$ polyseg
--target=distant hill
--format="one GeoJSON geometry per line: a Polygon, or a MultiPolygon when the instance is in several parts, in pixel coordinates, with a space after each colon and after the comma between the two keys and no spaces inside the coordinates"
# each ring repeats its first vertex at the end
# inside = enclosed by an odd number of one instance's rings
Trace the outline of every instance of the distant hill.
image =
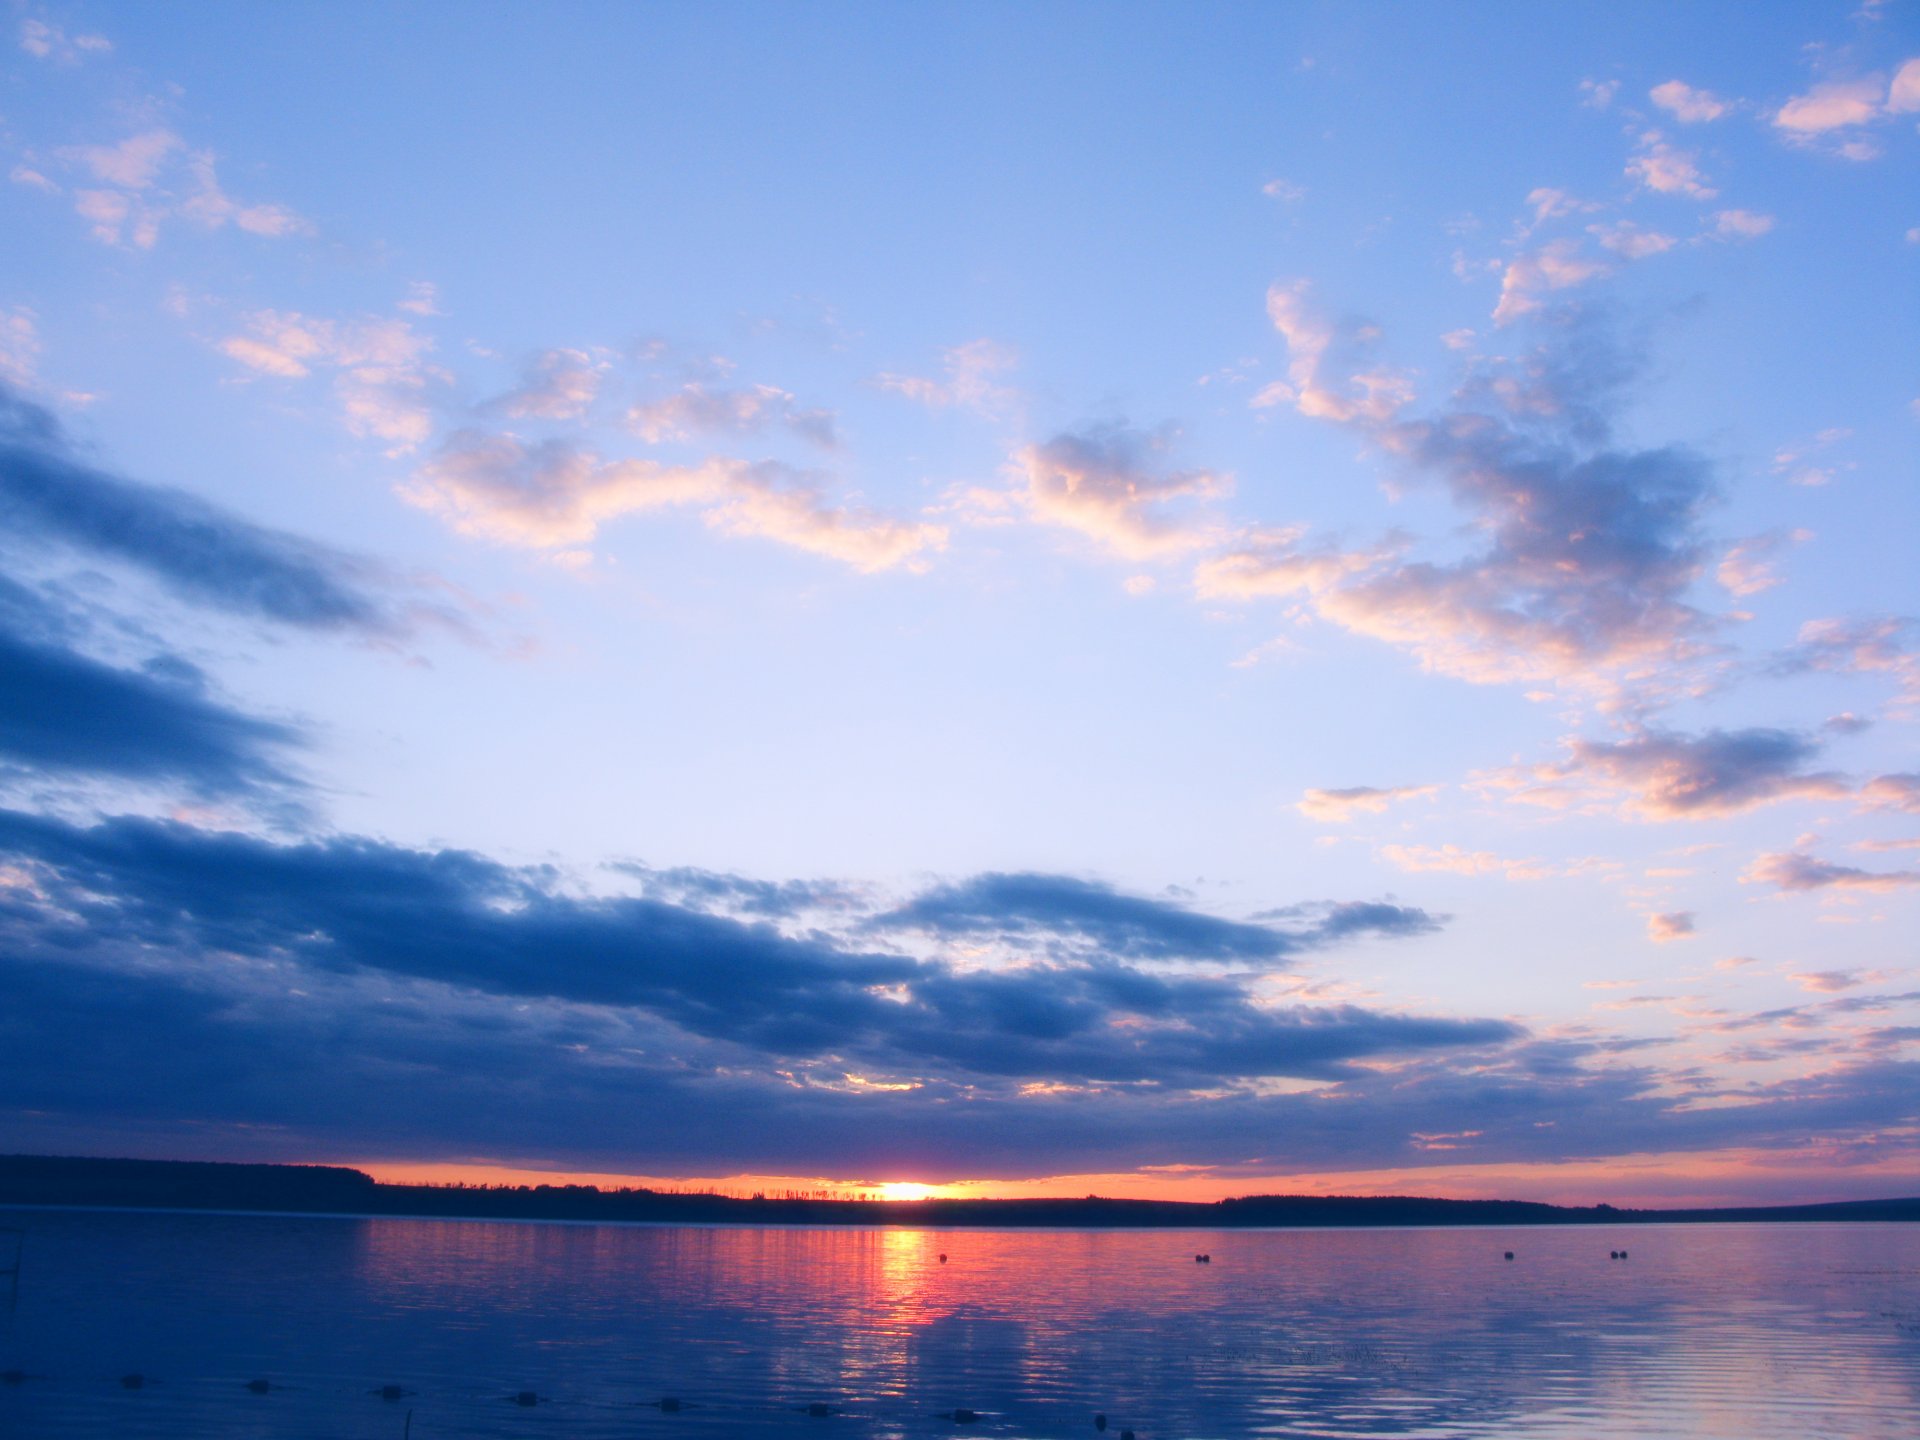
{"type": "Polygon", "coordinates": [[[1256,1196],[1212,1202],[1076,1199],[874,1201],[735,1197],[574,1186],[445,1186],[380,1184],[361,1171],[342,1167],[0,1155],[0,1205],[154,1208],[425,1217],[688,1223],[886,1225],[925,1227],[1032,1227],[1197,1228],[1616,1224],[1771,1221],[1920,1221],[1920,1198],[1728,1209],[1638,1210],[1608,1206],[1568,1207],[1531,1202],[1394,1197],[1256,1196]]]}

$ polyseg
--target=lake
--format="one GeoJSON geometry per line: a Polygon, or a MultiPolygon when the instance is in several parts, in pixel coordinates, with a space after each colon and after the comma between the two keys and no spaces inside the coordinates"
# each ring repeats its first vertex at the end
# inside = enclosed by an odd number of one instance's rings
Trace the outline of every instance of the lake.
{"type": "Polygon", "coordinates": [[[12,1209],[0,1223],[22,1231],[20,1272],[0,1328],[0,1369],[25,1373],[0,1385],[0,1435],[27,1437],[560,1437],[779,1436],[807,1440],[969,1435],[1091,1438],[1096,1412],[1143,1440],[1235,1436],[1554,1437],[1878,1437],[1907,1440],[1920,1431],[1920,1225],[1841,1224],[1364,1230],[1044,1231],[672,1227],[12,1209]]]}

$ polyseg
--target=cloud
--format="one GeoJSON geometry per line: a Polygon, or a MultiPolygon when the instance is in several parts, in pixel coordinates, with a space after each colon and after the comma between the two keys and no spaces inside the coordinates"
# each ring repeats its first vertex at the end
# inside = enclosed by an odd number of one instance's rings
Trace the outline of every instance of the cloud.
{"type": "Polygon", "coordinates": [[[299,738],[290,728],[242,714],[211,698],[204,674],[177,657],[163,656],[145,670],[123,669],[86,656],[55,637],[62,619],[29,591],[0,576],[0,755],[34,775],[97,776],[144,782],[179,782],[201,797],[282,790],[292,784],[280,757],[299,738]]]}
{"type": "Polygon", "coordinates": [[[373,561],[339,552],[287,533],[263,528],[188,494],[115,476],[81,462],[53,414],[0,388],[0,516],[10,537],[64,545],[135,567],[184,599],[228,612],[308,629],[356,631],[375,638],[401,634],[429,611],[401,602],[402,584],[373,561]]]}
{"type": "Polygon", "coordinates": [[[1738,209],[1730,209],[1716,212],[1714,216],[1716,236],[1721,239],[1736,240],[1752,240],[1769,233],[1775,226],[1774,216],[1738,209]]]}
{"type": "Polygon", "coordinates": [[[1920,57],[1915,57],[1907,60],[1901,65],[1890,84],[1886,105],[1887,112],[1904,114],[1920,111],[1920,57]]]}
{"type": "Polygon", "coordinates": [[[96,33],[70,35],[60,27],[39,18],[25,17],[21,20],[18,36],[20,50],[35,58],[66,64],[76,63],[88,55],[110,52],[113,44],[105,37],[96,33]]]}
{"type": "Polygon", "coordinates": [[[838,445],[832,411],[800,408],[790,393],[768,385],[716,390],[691,382],[674,394],[630,409],[627,423],[650,444],[705,435],[744,436],[761,434],[776,425],[822,448],[831,449],[838,445]]]}
{"type": "Polygon", "coordinates": [[[1775,674],[1790,675],[1816,672],[1846,675],[1876,675],[1893,681],[1906,696],[1920,698],[1920,623],[1907,616],[1880,615],[1876,616],[1821,618],[1803,623],[1793,645],[1774,655],[1769,665],[1775,674]]]}
{"type": "MultiPolygon", "coordinates": [[[[10,309],[0,311],[0,387],[26,388],[35,384],[41,347],[35,312],[23,306],[14,306],[10,309]]],[[[0,407],[6,403],[4,396],[0,394],[0,407]]]]}
{"type": "Polygon", "coordinates": [[[996,383],[994,376],[1015,366],[1017,358],[1013,350],[983,338],[941,351],[944,380],[891,373],[876,375],[874,384],[935,409],[959,407],[991,414],[1003,410],[1016,398],[1015,392],[996,383]]]}
{"type": "Polygon", "coordinates": [[[1589,78],[1579,81],[1579,89],[1582,96],[1582,104],[1589,108],[1604,110],[1608,108],[1617,92],[1619,85],[1617,80],[1598,81],[1589,78]]]}
{"type": "Polygon", "coordinates": [[[1406,800],[1431,798],[1441,788],[1434,785],[1379,787],[1364,786],[1330,789],[1308,788],[1294,808],[1309,818],[1329,823],[1345,823],[1359,814],[1381,814],[1392,804],[1406,800]]]}
{"type": "Polygon", "coordinates": [[[1464,407],[1433,422],[1401,430],[1408,456],[1443,475],[1452,493],[1490,539],[1483,552],[1452,564],[1405,560],[1330,591],[1321,602],[1322,612],[1351,629],[1407,647],[1435,670],[1478,682],[1553,679],[1605,684],[1607,671],[1644,679],[1686,657],[1702,619],[1683,598],[1704,562],[1697,515],[1713,490],[1705,461],[1680,447],[1630,452],[1577,443],[1578,416],[1559,415],[1560,434],[1464,407]]]}
{"type": "Polygon", "coordinates": [[[1647,917],[1648,938],[1655,943],[1666,943],[1692,937],[1697,931],[1693,912],[1680,911],[1651,914],[1647,917]]]}
{"type": "Polygon", "coordinates": [[[1411,872],[1438,872],[1469,876],[1498,874],[1509,880],[1525,880],[1545,878],[1558,872],[1538,860],[1506,858],[1489,851],[1469,851],[1450,842],[1439,846],[1388,844],[1380,847],[1379,854],[1400,869],[1411,872]]]}
{"type": "MultiPolygon", "coordinates": [[[[1355,1058],[1507,1042],[1522,1032],[1505,1022],[1384,1015],[1355,1008],[1262,1007],[1232,978],[1153,974],[1102,949],[1110,940],[1150,961],[1192,954],[1258,958],[1285,932],[1224,922],[1169,907],[1127,908],[1112,891],[1072,894],[1054,883],[995,898],[1002,876],[929,893],[883,924],[1018,934],[1085,943],[1063,961],[975,970],[839,945],[817,931],[800,935],[649,898],[563,895],[550,874],[509,868],[470,852],[408,850],[350,836],[280,846],[242,835],[121,817],[85,828],[0,810],[0,848],[31,881],[0,914],[18,956],[76,940],[99,957],[225,954],[235,964],[292,966],[316,976],[445,986],[470,995],[599,1009],[659,1029],[653,1047],[713,1064],[800,1067],[813,1077],[857,1068],[952,1084],[977,1077],[1068,1083],[1151,1083],[1185,1090],[1268,1076],[1339,1076],[1355,1058]]],[[[1296,948],[1366,932],[1416,933],[1432,919],[1391,905],[1312,907],[1311,921],[1288,937],[1296,948]]]]}
{"type": "Polygon", "coordinates": [[[863,572],[924,568],[927,553],[944,548],[947,532],[941,526],[897,520],[860,509],[833,506],[803,477],[779,464],[716,457],[685,467],[646,460],[607,461],[562,439],[551,439],[531,445],[511,435],[457,431],[400,491],[405,500],[443,516],[461,533],[528,548],[555,549],[592,542],[603,524],[623,516],[674,507],[698,507],[707,523],[727,533],[766,538],[839,561],[863,572]]]}
{"type": "Polygon", "coordinates": [[[1779,584],[1781,580],[1775,565],[1776,556],[1788,545],[1802,543],[1812,538],[1811,531],[1797,530],[1789,532],[1777,531],[1751,537],[1736,544],[1723,556],[1715,572],[1717,580],[1734,595],[1742,598],[1763,592],[1779,584]]]}
{"type": "MultiPolygon", "coordinates": [[[[606,366],[585,352],[572,349],[558,348],[542,351],[528,364],[520,386],[484,406],[514,418],[569,420],[583,417],[599,392],[606,366]]],[[[408,309],[413,302],[402,302],[401,308],[408,309]]],[[[414,313],[432,313],[430,296],[427,311],[414,313]]]]}
{"type": "Polygon", "coordinates": [[[1920,884],[1920,871],[1871,872],[1858,868],[1830,863],[1799,851],[1764,853],[1756,857],[1740,878],[1742,883],[1766,884],[1781,892],[1805,892],[1833,888],[1874,892],[1887,892],[1920,884]]]}
{"type": "Polygon", "coordinates": [[[1383,423],[1393,418],[1413,397],[1407,378],[1370,362],[1369,352],[1374,335],[1371,327],[1357,324],[1335,325],[1309,304],[1307,282],[1297,280],[1270,285],[1266,302],[1269,320],[1287,343],[1290,358],[1287,380],[1263,387],[1249,403],[1258,410],[1288,403],[1304,416],[1344,423],[1383,423]],[[1324,373],[1330,370],[1340,373],[1340,379],[1329,384],[1324,373]]]}
{"type": "Polygon", "coordinates": [[[1491,772],[1479,778],[1487,788],[1506,791],[1524,801],[1560,809],[1593,801],[1619,803],[1630,817],[1654,821],[1717,818],[1788,800],[1847,798],[1853,793],[1837,774],[1806,769],[1821,751],[1819,741],[1801,733],[1777,729],[1751,728],[1731,731],[1714,730],[1695,735],[1648,729],[1618,743],[1578,739],[1569,742],[1570,758],[1564,763],[1491,772]]]}
{"type": "Polygon", "coordinates": [[[1230,489],[1230,479],[1210,471],[1172,471],[1160,464],[1167,440],[1118,424],[1061,433],[1045,443],[1017,450],[1012,465],[1019,500],[1037,520],[1073,530],[1127,559],[1141,561],[1167,558],[1201,547],[1212,539],[1208,526],[1178,511],[1179,506],[1220,496],[1230,489]]]}
{"type": "Polygon", "coordinates": [[[1496,325],[1506,325],[1523,316],[1541,310],[1543,294],[1577,286],[1610,273],[1610,267],[1581,253],[1579,241],[1561,237],[1530,253],[1519,256],[1507,266],[1502,278],[1501,295],[1492,317],[1496,325]]]}
{"type": "Polygon", "coordinates": [[[1526,202],[1534,214],[1528,230],[1536,229],[1547,221],[1578,213],[1595,211],[1601,208],[1597,203],[1581,200],[1566,191],[1551,187],[1539,187],[1529,192],[1526,202]]]}
{"type": "Polygon", "coordinates": [[[1418,909],[1380,904],[1351,904],[1294,908],[1267,916],[1292,922],[1287,929],[1264,923],[1226,920],[1162,900],[1126,894],[1104,884],[1066,876],[1031,873],[988,873],[958,884],[939,886],[868,922],[877,931],[914,930],[945,939],[984,937],[1039,942],[1055,954],[1092,953],[1137,964],[1188,961],[1259,965],[1363,932],[1397,935],[1425,934],[1438,928],[1438,921],[1418,909]]]}
{"type": "Polygon", "coordinates": [[[61,152],[62,158],[82,168],[95,180],[127,190],[143,190],[152,186],[171,157],[185,148],[185,142],[177,133],[163,129],[154,129],[130,136],[113,145],[70,147],[61,152]]]}
{"type": "Polygon", "coordinates": [[[1697,123],[1714,121],[1729,113],[1731,106],[1708,91],[1693,88],[1676,79],[1655,86],[1649,93],[1649,97],[1656,105],[1672,114],[1682,123],[1697,123]]]}
{"type": "MultiPolygon", "coordinates": [[[[156,126],[111,144],[67,147],[56,152],[61,162],[106,188],[77,188],[73,193],[74,208],[101,243],[151,249],[157,242],[163,222],[183,219],[212,232],[230,225],[255,236],[274,238],[312,232],[312,225],[286,205],[236,200],[221,187],[214,152],[193,149],[178,132],[156,126]]],[[[41,173],[29,169],[13,177],[50,192],[59,189],[41,173]]]]}
{"type": "Polygon", "coordinates": [[[1326,543],[1303,546],[1304,526],[1247,531],[1228,548],[1198,561],[1193,577],[1195,592],[1202,599],[1246,600],[1320,593],[1390,558],[1402,545],[1391,544],[1364,551],[1344,551],[1326,543]]]}
{"type": "Polygon", "coordinates": [[[1875,777],[1862,786],[1859,792],[1860,802],[1869,809],[1894,811],[1920,815],[1920,772],[1903,772],[1875,777]]]}
{"type": "Polygon", "coordinates": [[[305,378],[318,366],[334,372],[334,389],[350,434],[391,443],[389,454],[398,455],[416,449],[432,436],[435,415],[429,401],[430,385],[447,381],[447,374],[427,362],[434,343],[404,319],[370,316],[348,323],[291,312],[262,310],[245,316],[246,332],[228,337],[218,345],[222,352],[255,372],[285,379],[305,378]]]}
{"type": "Polygon", "coordinates": [[[1698,168],[1695,155],[1672,146],[1658,130],[1647,130],[1639,138],[1639,152],[1628,161],[1625,174],[1639,186],[1663,194],[1681,195],[1698,200],[1710,200],[1718,194],[1698,168]]]}
{"type": "Polygon", "coordinates": [[[195,189],[176,205],[175,213],[210,230],[217,230],[230,223],[246,233],[271,238],[312,232],[312,225],[289,208],[276,204],[239,202],[226,193],[218,182],[214,157],[210,152],[197,152],[187,161],[195,189]]]}
{"type": "Polygon", "coordinates": [[[1670,235],[1644,229],[1632,222],[1624,220],[1607,224],[1597,224],[1588,227],[1589,232],[1595,235],[1602,247],[1629,260],[1645,259],[1672,249],[1678,242],[1670,235]]]}
{"type": "Polygon", "coordinates": [[[1882,99],[1886,92],[1878,76],[1857,79],[1829,81],[1788,100],[1772,117],[1775,126],[1796,136],[1810,136],[1845,127],[1864,126],[1879,118],[1882,99]]]}
{"type": "MultiPolygon", "coordinates": [[[[1404,541],[1363,557],[1294,550],[1292,532],[1276,532],[1282,543],[1204,563],[1199,580],[1211,591],[1252,590],[1260,583],[1304,590],[1322,618],[1410,650],[1433,670],[1480,683],[1556,681],[1613,694],[1624,684],[1671,685],[1697,654],[1707,619],[1685,599],[1706,560],[1699,515],[1716,492],[1706,460],[1685,447],[1629,450],[1609,444],[1618,395],[1636,366],[1595,325],[1557,316],[1548,341],[1517,361],[1475,367],[1448,407],[1429,418],[1376,418],[1362,409],[1337,409],[1351,424],[1419,475],[1441,478],[1485,542],[1477,552],[1446,562],[1408,557],[1404,541]]],[[[1294,376],[1313,387],[1336,328],[1311,314],[1293,287],[1282,292],[1294,376]]]]}
{"type": "Polygon", "coordinates": [[[1814,972],[1791,974],[1789,978],[1806,990],[1816,993],[1838,993],[1863,984],[1865,977],[1861,971],[1834,969],[1814,972]]]}

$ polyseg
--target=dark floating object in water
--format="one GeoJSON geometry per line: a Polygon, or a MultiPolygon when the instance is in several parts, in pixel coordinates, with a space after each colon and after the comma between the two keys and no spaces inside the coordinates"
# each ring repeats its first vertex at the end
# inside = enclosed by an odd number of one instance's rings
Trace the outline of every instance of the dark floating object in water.
{"type": "Polygon", "coordinates": [[[940,1264],[944,1264],[948,1263],[948,1256],[945,1252],[941,1252],[938,1256],[938,1261],[940,1264]]]}
{"type": "Polygon", "coordinates": [[[1121,1433],[1120,1440],[1135,1440],[1134,1432],[1129,1429],[1124,1429],[1121,1433]]]}
{"type": "Polygon", "coordinates": [[[22,1383],[28,1378],[23,1371],[16,1369],[10,1369],[0,1374],[0,1382],[10,1385],[17,1385],[22,1383]]]}
{"type": "Polygon", "coordinates": [[[1195,1263],[1204,1264],[1210,1264],[1212,1258],[1210,1253],[1201,1253],[1194,1255],[1195,1263]]]}
{"type": "Polygon", "coordinates": [[[1628,1259],[1628,1252],[1622,1249],[1619,1253],[1619,1257],[1622,1261],[1628,1259]]]}
{"type": "Polygon", "coordinates": [[[828,1418],[832,1413],[832,1407],[824,1402],[812,1402],[806,1408],[806,1413],[812,1418],[828,1418]]]}
{"type": "Polygon", "coordinates": [[[397,1401],[412,1393],[397,1384],[387,1384],[368,1392],[390,1402],[397,1401]]]}
{"type": "Polygon", "coordinates": [[[273,1387],[268,1379],[262,1378],[256,1378],[246,1383],[245,1388],[252,1393],[259,1394],[269,1393],[273,1387]]]}
{"type": "Polygon", "coordinates": [[[1506,1251],[1504,1254],[1504,1259],[1508,1261],[1514,1260],[1515,1256],[1514,1252],[1510,1251],[1506,1251]]]}
{"type": "Polygon", "coordinates": [[[125,1389],[134,1390],[143,1388],[146,1383],[146,1377],[137,1371],[121,1376],[120,1383],[125,1389]]]}
{"type": "Polygon", "coordinates": [[[1093,1422],[1096,1431],[1104,1432],[1107,1428],[1108,1421],[1105,1413],[1096,1413],[1093,1422]]]}
{"type": "Polygon", "coordinates": [[[682,1403],[678,1398],[670,1397],[665,1397],[657,1402],[657,1407],[664,1413],[678,1413],[682,1408],[682,1403]]]}
{"type": "Polygon", "coordinates": [[[539,1404],[539,1398],[535,1392],[530,1390],[523,1390],[510,1397],[511,1401],[517,1405],[525,1407],[531,1407],[539,1404]]]}
{"type": "Polygon", "coordinates": [[[956,1423],[966,1424],[978,1421],[980,1417],[977,1411],[965,1407],[957,1408],[947,1417],[956,1423]]]}

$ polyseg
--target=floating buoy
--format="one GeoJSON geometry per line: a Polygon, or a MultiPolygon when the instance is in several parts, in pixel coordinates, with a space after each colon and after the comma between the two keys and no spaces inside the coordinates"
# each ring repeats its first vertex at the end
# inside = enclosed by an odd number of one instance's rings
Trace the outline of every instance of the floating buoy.
{"type": "Polygon", "coordinates": [[[138,1371],[121,1376],[120,1383],[125,1389],[134,1390],[143,1388],[146,1382],[146,1377],[138,1371]]]}
{"type": "Polygon", "coordinates": [[[806,1413],[812,1418],[827,1418],[833,1413],[831,1408],[826,1402],[813,1402],[806,1407],[806,1413]]]}
{"type": "Polygon", "coordinates": [[[1515,1256],[1514,1252],[1510,1251],[1506,1251],[1504,1254],[1504,1259],[1508,1261],[1514,1260],[1515,1256]]]}
{"type": "Polygon", "coordinates": [[[945,1252],[941,1252],[938,1256],[938,1261],[940,1264],[944,1264],[948,1263],[948,1256],[945,1252]]]}
{"type": "Polygon", "coordinates": [[[682,1408],[682,1403],[679,1399],[672,1397],[666,1397],[657,1402],[658,1408],[664,1413],[678,1413],[682,1408]]]}
{"type": "Polygon", "coordinates": [[[398,1384],[386,1384],[370,1392],[389,1402],[397,1401],[409,1394],[398,1384]]]}
{"type": "Polygon", "coordinates": [[[265,1394],[270,1392],[273,1387],[267,1379],[257,1378],[247,1382],[245,1388],[249,1391],[256,1394],[265,1394]]]}
{"type": "Polygon", "coordinates": [[[522,1390],[511,1397],[514,1404],[524,1407],[531,1407],[537,1405],[539,1398],[535,1392],[530,1390],[522,1390]]]}
{"type": "Polygon", "coordinates": [[[1623,1250],[1619,1252],[1619,1258],[1624,1261],[1629,1258],[1627,1251],[1623,1250]]]}
{"type": "Polygon", "coordinates": [[[1135,1440],[1134,1432],[1130,1429],[1126,1429],[1121,1432],[1120,1440],[1135,1440]]]}
{"type": "Polygon", "coordinates": [[[1609,1255],[1610,1260],[1618,1260],[1620,1256],[1619,1252],[1615,1250],[1610,1250],[1609,1255]]]}
{"type": "Polygon", "coordinates": [[[1104,1432],[1107,1428],[1108,1420],[1104,1413],[1096,1413],[1093,1420],[1095,1431],[1104,1432]]]}
{"type": "Polygon", "coordinates": [[[954,1422],[964,1424],[977,1422],[980,1417],[976,1411],[966,1408],[958,1408],[949,1416],[954,1422]]]}
{"type": "Polygon", "coordinates": [[[10,1369],[0,1374],[0,1382],[10,1385],[17,1385],[23,1383],[27,1377],[23,1371],[16,1369],[10,1369]]]}

